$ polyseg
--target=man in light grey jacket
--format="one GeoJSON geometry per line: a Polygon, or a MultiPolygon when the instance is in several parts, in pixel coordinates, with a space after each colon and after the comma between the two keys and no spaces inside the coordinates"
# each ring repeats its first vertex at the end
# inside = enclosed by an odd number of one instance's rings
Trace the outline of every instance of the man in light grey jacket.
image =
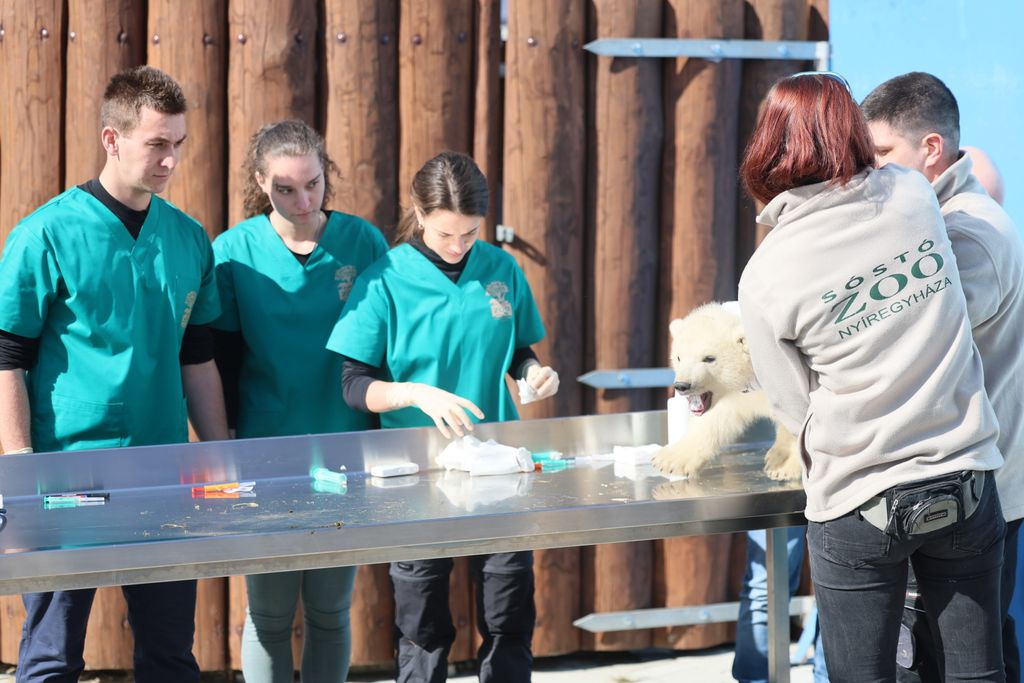
{"type": "MultiPolygon", "coordinates": [[[[1001,587],[1003,626],[1003,649],[1007,683],[1020,682],[1020,660],[1013,619],[1007,614],[1015,583],[1019,531],[1024,510],[1024,346],[1020,341],[1024,326],[1024,246],[1009,216],[988,194],[972,173],[972,157],[959,148],[959,113],[955,96],[937,77],[917,71],[888,80],[869,94],[862,104],[874,142],[878,166],[893,163],[919,170],[934,186],[960,272],[974,338],[983,361],[986,388],[1000,425],[998,446],[1006,460],[995,476],[1007,524],[1001,587]]],[[[904,643],[906,632],[901,634],[899,681],[942,680],[937,663],[941,661],[925,620],[914,607],[915,587],[911,584],[904,624],[914,635],[904,643]]]]}

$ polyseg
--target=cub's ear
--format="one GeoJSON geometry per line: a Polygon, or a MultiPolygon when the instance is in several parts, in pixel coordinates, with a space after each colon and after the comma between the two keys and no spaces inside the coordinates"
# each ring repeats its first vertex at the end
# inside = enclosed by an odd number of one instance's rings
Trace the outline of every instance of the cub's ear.
{"type": "Polygon", "coordinates": [[[673,339],[677,339],[680,335],[682,331],[683,327],[683,319],[678,318],[671,321],[669,326],[669,330],[671,335],[673,339]]]}
{"type": "Polygon", "coordinates": [[[748,352],[747,344],[746,340],[745,333],[742,329],[738,329],[736,333],[735,339],[737,344],[742,348],[744,352],[748,352]]]}

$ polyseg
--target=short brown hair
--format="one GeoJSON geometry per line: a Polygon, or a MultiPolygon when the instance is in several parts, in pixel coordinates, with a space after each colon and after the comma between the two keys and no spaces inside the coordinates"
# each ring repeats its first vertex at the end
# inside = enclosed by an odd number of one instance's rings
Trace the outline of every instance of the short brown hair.
{"type": "Polygon", "coordinates": [[[959,157],[960,128],[958,102],[950,90],[937,76],[924,72],[911,72],[893,78],[876,87],[862,102],[861,108],[868,122],[882,122],[889,125],[897,134],[915,144],[928,134],[935,132],[943,137],[945,145],[945,159],[951,163],[959,157]]]}
{"type": "Polygon", "coordinates": [[[816,74],[802,74],[795,77],[784,77],[773,86],[766,97],[740,167],[740,176],[748,192],[757,200],[766,203],[781,193],[797,187],[827,181],[844,185],[854,175],[874,163],[874,151],[869,131],[861,111],[842,82],[833,77],[816,74]]]}
{"type": "Polygon", "coordinates": [[[173,115],[186,113],[187,103],[179,85],[169,76],[161,70],[148,66],[138,66],[121,72],[113,76],[105,89],[101,111],[101,127],[114,127],[122,134],[130,133],[139,123],[141,108],[147,107],[163,114],[173,115]]]}

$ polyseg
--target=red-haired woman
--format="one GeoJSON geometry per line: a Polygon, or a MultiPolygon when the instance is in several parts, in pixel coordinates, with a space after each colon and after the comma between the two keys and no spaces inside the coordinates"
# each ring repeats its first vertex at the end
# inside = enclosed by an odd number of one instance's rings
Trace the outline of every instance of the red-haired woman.
{"type": "Polygon", "coordinates": [[[1004,526],[992,473],[1003,461],[995,443],[998,427],[983,386],[982,365],[972,337],[955,262],[932,188],[919,173],[892,166],[876,169],[868,129],[844,79],[833,73],[808,73],[781,79],[769,92],[741,167],[741,177],[752,197],[767,204],[757,220],[774,228],[748,263],[740,281],[739,298],[753,364],[778,419],[801,438],[804,454],[808,545],[829,675],[833,681],[894,681],[896,673],[897,642],[909,561],[913,565],[930,619],[941,636],[946,680],[1003,681],[1000,633],[999,584],[1004,526]]]}

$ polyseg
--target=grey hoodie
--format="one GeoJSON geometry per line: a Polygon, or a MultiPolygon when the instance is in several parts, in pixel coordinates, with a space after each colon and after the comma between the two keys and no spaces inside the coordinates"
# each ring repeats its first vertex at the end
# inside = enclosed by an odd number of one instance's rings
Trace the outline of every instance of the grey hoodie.
{"type": "Polygon", "coordinates": [[[861,171],[843,187],[821,183],[795,189],[775,197],[759,216],[757,222],[774,227],[752,257],[740,279],[739,300],[754,369],[772,405],[776,418],[801,438],[805,453],[806,517],[812,521],[826,521],[851,512],[872,497],[893,486],[966,469],[991,470],[1003,464],[996,443],[999,428],[984,389],[980,356],[973,342],[957,268],[933,189],[921,174],[896,166],[861,171]]]}
{"type": "Polygon", "coordinates": [[[971,158],[963,153],[960,158],[933,182],[957,262],[975,340],[985,368],[985,386],[999,422],[1000,431],[998,446],[1007,462],[995,473],[1004,515],[1008,521],[1024,517],[1024,342],[1024,245],[1008,214],[987,194],[973,175],[971,158]]]}

